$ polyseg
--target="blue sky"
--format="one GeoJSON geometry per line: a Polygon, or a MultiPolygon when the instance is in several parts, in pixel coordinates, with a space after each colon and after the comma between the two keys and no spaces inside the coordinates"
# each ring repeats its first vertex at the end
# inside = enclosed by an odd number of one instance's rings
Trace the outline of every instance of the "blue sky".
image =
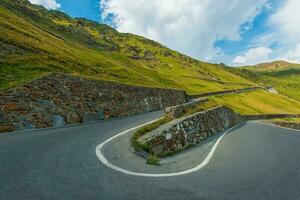
{"type": "MultiPolygon", "coordinates": [[[[248,52],[246,51],[250,49],[253,44],[253,40],[258,37],[267,34],[272,31],[273,28],[272,28],[268,22],[270,18],[282,3],[283,2],[277,1],[268,1],[273,4],[271,8],[263,8],[261,12],[257,15],[256,15],[251,23],[246,23],[241,25],[240,28],[241,39],[237,41],[227,40],[226,39],[218,40],[214,43],[214,46],[222,49],[224,53],[228,56],[235,56],[243,52],[248,52]]],[[[277,46],[276,41],[271,44],[270,43],[270,48],[276,48],[276,45],[277,46]]]]}
{"type": "Polygon", "coordinates": [[[219,40],[215,42],[215,46],[222,48],[226,54],[230,54],[231,55],[247,50],[248,46],[249,45],[250,45],[253,38],[268,31],[268,25],[266,24],[267,20],[270,15],[270,10],[263,10],[263,12],[255,17],[252,24],[249,25],[248,23],[241,26],[241,35],[242,39],[240,41],[220,40],[219,40]],[[248,25],[249,26],[251,27],[249,29],[248,25]]]}
{"type": "Polygon", "coordinates": [[[217,0],[154,0],[150,1],[146,0],[137,0],[133,5],[132,0],[84,0],[29,0],[33,3],[41,4],[50,9],[58,9],[65,12],[73,17],[84,17],[98,22],[105,21],[111,21],[119,31],[135,33],[156,40],[169,47],[199,59],[217,63],[223,62],[229,65],[252,65],[261,62],[267,62],[280,59],[295,62],[300,62],[300,39],[296,36],[300,31],[300,15],[298,11],[300,8],[300,0],[225,0],[221,1],[217,0]],[[114,16],[112,21],[110,16],[114,16]]]}
{"type": "Polygon", "coordinates": [[[73,17],[82,17],[90,19],[99,22],[100,16],[101,16],[100,13],[99,1],[97,0],[76,0],[74,4],[74,0],[57,0],[57,2],[61,5],[59,9],[73,17]]]}

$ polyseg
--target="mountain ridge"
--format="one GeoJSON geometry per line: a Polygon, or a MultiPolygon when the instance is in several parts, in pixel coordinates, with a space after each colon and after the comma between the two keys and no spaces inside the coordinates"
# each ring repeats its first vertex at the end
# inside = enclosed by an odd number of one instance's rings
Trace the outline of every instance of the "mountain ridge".
{"type": "Polygon", "coordinates": [[[263,63],[261,63],[251,67],[253,70],[260,71],[279,71],[284,70],[295,67],[300,68],[300,64],[296,63],[289,62],[282,60],[275,60],[275,61],[263,63]]]}

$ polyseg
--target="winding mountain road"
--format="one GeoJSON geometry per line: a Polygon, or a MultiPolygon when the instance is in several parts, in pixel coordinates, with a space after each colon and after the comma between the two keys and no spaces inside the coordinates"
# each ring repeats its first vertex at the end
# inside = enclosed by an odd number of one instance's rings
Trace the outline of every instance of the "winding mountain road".
{"type": "Polygon", "coordinates": [[[226,199],[230,200],[241,199],[289,199],[293,200],[300,199],[300,132],[277,127],[271,125],[255,122],[249,122],[242,125],[226,134],[220,143],[209,163],[200,170],[186,175],[170,177],[141,177],[128,175],[114,170],[102,164],[95,153],[96,147],[101,143],[119,133],[161,117],[163,113],[159,111],[95,124],[56,129],[50,129],[0,134],[0,200],[47,200],[60,199],[64,200],[73,199],[93,200],[98,199],[112,200],[117,199],[198,199],[221,200],[226,199]]]}

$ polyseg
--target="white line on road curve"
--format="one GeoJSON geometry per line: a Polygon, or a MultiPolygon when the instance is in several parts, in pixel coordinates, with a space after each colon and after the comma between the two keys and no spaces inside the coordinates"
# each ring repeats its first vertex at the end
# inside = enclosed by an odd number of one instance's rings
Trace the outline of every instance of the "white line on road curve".
{"type": "Polygon", "coordinates": [[[203,161],[198,165],[197,166],[190,169],[178,172],[168,173],[155,174],[153,173],[143,173],[131,171],[116,166],[107,160],[101,151],[104,146],[105,145],[116,138],[126,134],[129,132],[141,127],[152,123],[157,121],[161,119],[162,118],[160,118],[138,126],[127,130],[120,133],[112,137],[100,144],[96,147],[96,154],[99,159],[103,164],[112,169],[125,174],[130,175],[144,177],[168,177],[184,175],[192,173],[197,171],[201,169],[207,165],[214,154],[220,142],[223,138],[225,134],[229,132],[238,125],[235,126],[231,128],[222,134],[218,140],[215,143],[209,153],[203,161]]]}

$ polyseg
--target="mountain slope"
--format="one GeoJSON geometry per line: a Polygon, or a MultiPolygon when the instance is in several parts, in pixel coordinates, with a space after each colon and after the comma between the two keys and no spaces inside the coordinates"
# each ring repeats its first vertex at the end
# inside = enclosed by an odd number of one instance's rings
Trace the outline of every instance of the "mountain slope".
{"type": "Polygon", "coordinates": [[[300,101],[300,64],[289,63],[284,61],[276,61],[269,63],[265,63],[254,66],[249,66],[237,68],[223,67],[228,71],[244,78],[262,85],[270,85],[275,87],[280,93],[299,101],[300,101]]]}
{"type": "Polygon", "coordinates": [[[251,70],[255,71],[260,74],[266,77],[269,82],[270,83],[277,88],[277,90],[284,94],[297,100],[300,101],[300,65],[298,64],[283,62],[274,62],[269,64],[263,64],[265,65],[261,68],[259,67],[255,68],[251,68],[251,70]]]}
{"type": "Polygon", "coordinates": [[[61,72],[75,75],[136,85],[185,89],[190,94],[248,87],[244,84],[255,84],[251,81],[241,77],[222,68],[221,66],[198,61],[167,48],[158,43],[136,35],[119,33],[111,27],[84,19],[74,19],[59,11],[49,11],[40,6],[33,5],[25,0],[0,0],[0,75],[0,90],[6,89],[52,72],[61,72]]]}
{"type": "Polygon", "coordinates": [[[266,63],[262,63],[252,67],[248,67],[252,69],[250,70],[261,72],[276,72],[288,70],[293,68],[300,69],[300,64],[285,62],[287,61],[273,61],[275,62],[266,63]]]}

